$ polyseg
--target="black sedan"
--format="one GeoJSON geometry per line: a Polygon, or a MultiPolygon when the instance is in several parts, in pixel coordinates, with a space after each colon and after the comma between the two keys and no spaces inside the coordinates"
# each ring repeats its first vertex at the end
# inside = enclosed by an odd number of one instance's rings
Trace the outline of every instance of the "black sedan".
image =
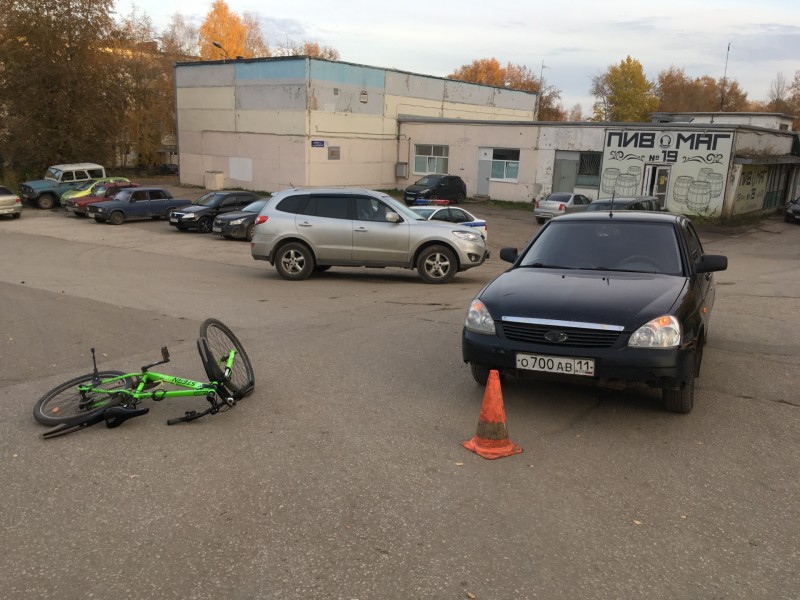
{"type": "Polygon", "coordinates": [[[213,222],[217,215],[240,210],[249,204],[261,198],[256,193],[241,191],[213,191],[205,194],[196,200],[189,206],[173,212],[170,217],[170,225],[182,231],[194,229],[201,233],[208,233],[212,231],[213,222]]]}
{"type": "Polygon", "coordinates": [[[246,206],[240,211],[235,211],[221,214],[216,217],[213,223],[212,232],[215,235],[220,235],[227,239],[236,238],[243,238],[251,242],[253,237],[256,218],[267,202],[268,198],[264,198],[251,203],[246,206]]]}
{"type": "Polygon", "coordinates": [[[485,385],[490,369],[519,376],[534,375],[613,386],[636,382],[661,389],[665,409],[688,414],[693,407],[695,377],[699,373],[715,291],[712,272],[727,269],[727,257],[706,254],[690,221],[684,216],[652,212],[627,211],[619,213],[582,213],[556,218],[546,223],[520,254],[515,248],[502,248],[500,257],[514,265],[487,285],[470,304],[462,337],[462,354],[476,381],[485,385]]]}

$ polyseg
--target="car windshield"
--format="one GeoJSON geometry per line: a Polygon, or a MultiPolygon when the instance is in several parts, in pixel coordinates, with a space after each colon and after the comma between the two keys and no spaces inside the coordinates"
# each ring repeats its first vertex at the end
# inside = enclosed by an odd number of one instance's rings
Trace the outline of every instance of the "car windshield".
{"type": "Polygon", "coordinates": [[[589,270],[628,271],[679,275],[683,273],[680,251],[674,228],[671,223],[653,223],[622,221],[561,221],[555,220],[545,227],[524,255],[518,266],[526,268],[543,268],[589,270]]]}
{"type": "Polygon", "coordinates": [[[416,185],[423,185],[428,186],[437,184],[442,178],[442,176],[436,175],[430,175],[422,178],[416,181],[416,185]]]}
{"type": "Polygon", "coordinates": [[[106,192],[107,188],[108,189],[106,184],[98,184],[92,191],[93,194],[97,196],[102,195],[106,192]]]}
{"type": "Polygon", "coordinates": [[[262,199],[253,202],[245,206],[242,210],[244,212],[249,212],[258,213],[262,210],[266,203],[267,203],[268,199],[262,199]]]}
{"type": "Polygon", "coordinates": [[[215,192],[212,192],[205,194],[196,200],[195,200],[193,204],[203,206],[211,207],[213,208],[218,206],[226,195],[215,192]]]}
{"type": "Polygon", "coordinates": [[[438,209],[430,208],[413,208],[412,211],[418,214],[428,220],[434,213],[438,209]]]}
{"type": "Polygon", "coordinates": [[[76,189],[80,191],[84,191],[89,189],[94,185],[94,181],[93,180],[89,180],[89,181],[83,183],[79,186],[76,189]]]}
{"type": "Polygon", "coordinates": [[[49,179],[57,181],[59,181],[61,173],[62,172],[58,169],[53,168],[49,168],[46,173],[45,175],[45,179],[49,179]]]}
{"type": "MultiPolygon", "coordinates": [[[[586,210],[589,211],[609,211],[611,207],[611,201],[598,201],[596,200],[589,204],[586,210]]],[[[625,205],[619,205],[615,203],[615,208],[625,209],[625,205]]]]}
{"type": "Polygon", "coordinates": [[[4,187],[0,186],[0,195],[13,195],[11,191],[4,187]]]}

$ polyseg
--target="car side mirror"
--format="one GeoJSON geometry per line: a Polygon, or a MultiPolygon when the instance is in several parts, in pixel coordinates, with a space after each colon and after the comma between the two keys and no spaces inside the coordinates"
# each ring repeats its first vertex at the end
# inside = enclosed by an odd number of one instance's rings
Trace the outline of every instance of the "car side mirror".
{"type": "Polygon", "coordinates": [[[709,255],[703,254],[695,269],[697,273],[704,273],[722,271],[726,270],[728,262],[726,256],[718,255],[709,255]]]}
{"type": "Polygon", "coordinates": [[[393,223],[397,223],[401,221],[401,218],[399,214],[395,212],[388,212],[385,216],[385,221],[393,223]]]}
{"type": "Polygon", "coordinates": [[[518,256],[518,252],[517,248],[509,247],[505,247],[500,250],[500,259],[506,262],[512,263],[516,262],[518,256]]]}

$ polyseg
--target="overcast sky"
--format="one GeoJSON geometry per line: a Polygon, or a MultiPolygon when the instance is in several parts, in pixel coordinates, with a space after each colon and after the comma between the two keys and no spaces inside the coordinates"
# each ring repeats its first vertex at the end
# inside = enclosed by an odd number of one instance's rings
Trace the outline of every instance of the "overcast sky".
{"type": "MultiPolygon", "coordinates": [[[[767,100],[771,84],[780,72],[790,84],[800,66],[800,0],[672,0],[665,2],[575,0],[538,2],[534,0],[506,0],[498,4],[474,0],[427,2],[413,0],[389,3],[378,0],[297,0],[271,3],[260,0],[226,0],[231,10],[239,14],[250,11],[260,19],[265,40],[270,46],[307,40],[337,49],[342,61],[442,77],[473,60],[494,57],[504,66],[509,62],[543,74],[547,83],[560,89],[564,109],[580,103],[585,117],[590,115],[593,99],[589,93],[592,76],[605,72],[609,65],[618,64],[629,55],[640,62],[651,81],[672,64],[693,77],[708,75],[718,80],[725,75],[727,54],[727,77],[738,82],[750,100],[767,100]]],[[[157,30],[162,30],[176,12],[199,27],[212,5],[212,0],[116,0],[117,14],[128,15],[135,4],[138,12],[148,14],[157,30]]]]}

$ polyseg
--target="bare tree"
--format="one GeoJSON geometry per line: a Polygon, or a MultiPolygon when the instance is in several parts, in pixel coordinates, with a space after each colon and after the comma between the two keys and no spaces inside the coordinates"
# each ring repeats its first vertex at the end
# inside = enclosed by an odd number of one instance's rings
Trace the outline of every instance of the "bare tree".
{"type": "Polygon", "coordinates": [[[162,51],[178,59],[186,59],[197,56],[198,52],[197,39],[198,41],[198,28],[192,24],[188,23],[180,13],[175,13],[171,18],[170,22],[166,29],[162,32],[161,41],[161,45],[162,51]]]}

